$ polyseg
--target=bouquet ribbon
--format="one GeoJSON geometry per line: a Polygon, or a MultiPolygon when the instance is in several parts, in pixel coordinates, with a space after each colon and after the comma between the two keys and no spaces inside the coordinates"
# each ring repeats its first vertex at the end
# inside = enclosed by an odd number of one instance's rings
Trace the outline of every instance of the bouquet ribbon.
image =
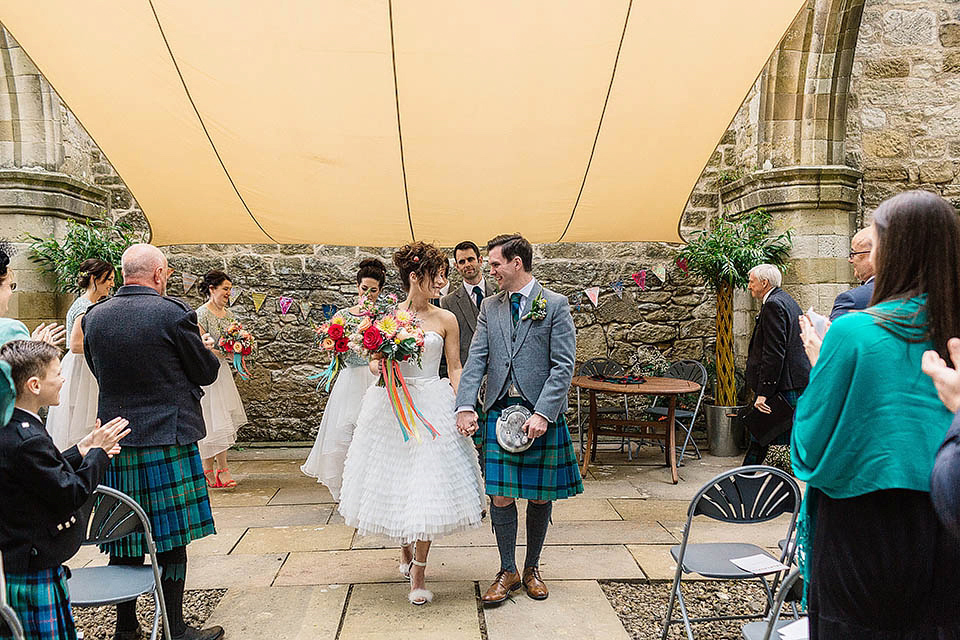
{"type": "Polygon", "coordinates": [[[387,359],[380,362],[380,368],[391,407],[401,427],[401,432],[405,443],[413,436],[418,442],[422,440],[416,425],[416,418],[420,419],[430,432],[434,439],[440,435],[430,422],[425,418],[415,406],[406,383],[399,369],[399,364],[394,359],[387,359]]]}
{"type": "Polygon", "coordinates": [[[308,380],[318,379],[317,390],[318,392],[321,386],[324,386],[325,391],[329,392],[332,382],[338,373],[340,368],[340,358],[335,355],[325,371],[319,374],[315,374],[307,377],[308,380]]]}
{"type": "Polygon", "coordinates": [[[233,353],[233,363],[236,370],[240,376],[244,380],[249,380],[250,376],[249,372],[245,365],[244,356],[239,353],[233,353]]]}

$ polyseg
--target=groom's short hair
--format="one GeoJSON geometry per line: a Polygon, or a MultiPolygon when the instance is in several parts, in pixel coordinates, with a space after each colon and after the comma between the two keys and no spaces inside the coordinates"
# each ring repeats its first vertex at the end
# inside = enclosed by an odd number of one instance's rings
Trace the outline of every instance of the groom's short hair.
{"type": "Polygon", "coordinates": [[[526,272],[532,271],[533,247],[521,234],[503,234],[495,237],[487,243],[487,249],[488,253],[496,247],[500,247],[503,257],[508,261],[512,260],[516,257],[520,257],[523,267],[526,272]]]}

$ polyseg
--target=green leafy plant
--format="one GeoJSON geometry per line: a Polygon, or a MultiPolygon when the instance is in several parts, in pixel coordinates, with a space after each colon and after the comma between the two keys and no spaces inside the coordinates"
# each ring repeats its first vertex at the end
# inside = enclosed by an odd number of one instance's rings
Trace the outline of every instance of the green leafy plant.
{"type": "Polygon", "coordinates": [[[733,406],[736,400],[733,349],[733,290],[746,288],[749,270],[762,263],[774,264],[783,270],[788,266],[787,258],[792,245],[791,229],[771,238],[772,224],[771,216],[762,209],[735,219],[724,216],[715,219],[708,230],[695,232],[692,239],[676,253],[678,262],[683,261],[690,274],[699,279],[717,294],[716,328],[717,332],[716,349],[717,392],[715,401],[721,406],[733,406]]]}
{"type": "MultiPolygon", "coordinates": [[[[119,266],[123,250],[139,240],[133,236],[133,227],[122,221],[94,220],[79,222],[71,221],[63,240],[58,240],[54,237],[40,237],[28,234],[31,261],[39,265],[41,270],[53,276],[56,280],[56,287],[59,293],[76,292],[79,267],[85,260],[93,258],[101,259],[114,265],[119,266]]],[[[122,276],[118,268],[116,275],[116,286],[122,286],[122,276]]]]}
{"type": "Polygon", "coordinates": [[[741,169],[726,169],[719,172],[716,179],[719,186],[724,186],[740,179],[745,175],[741,169]]]}

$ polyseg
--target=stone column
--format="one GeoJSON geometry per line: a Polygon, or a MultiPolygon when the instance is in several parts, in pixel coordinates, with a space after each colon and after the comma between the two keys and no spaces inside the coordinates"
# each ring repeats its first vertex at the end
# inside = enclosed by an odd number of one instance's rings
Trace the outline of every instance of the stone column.
{"type": "MultiPolygon", "coordinates": [[[[793,247],[789,268],[784,275],[783,288],[795,298],[804,311],[810,307],[827,316],[837,294],[856,284],[848,257],[850,239],[857,229],[861,172],[846,166],[797,166],[758,171],[720,189],[721,202],[731,216],[743,215],[762,209],[772,215],[775,234],[792,228],[793,247]]],[[[738,364],[745,361],[749,339],[759,305],[745,292],[738,292],[735,297],[734,314],[735,348],[738,364]]]]}

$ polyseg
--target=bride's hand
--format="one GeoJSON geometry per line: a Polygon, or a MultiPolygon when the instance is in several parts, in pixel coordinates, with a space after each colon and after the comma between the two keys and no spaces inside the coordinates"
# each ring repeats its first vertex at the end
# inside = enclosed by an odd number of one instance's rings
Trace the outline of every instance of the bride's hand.
{"type": "Polygon", "coordinates": [[[372,357],[368,364],[369,369],[373,375],[378,376],[381,374],[381,362],[383,358],[382,354],[376,353],[372,357]]]}

